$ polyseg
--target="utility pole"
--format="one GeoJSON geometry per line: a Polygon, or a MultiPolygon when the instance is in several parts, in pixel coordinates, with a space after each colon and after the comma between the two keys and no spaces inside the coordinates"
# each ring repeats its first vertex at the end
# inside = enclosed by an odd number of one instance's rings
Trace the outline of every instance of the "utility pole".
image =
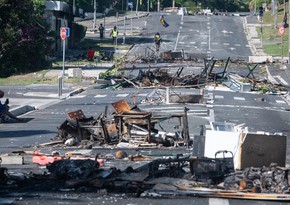
{"type": "Polygon", "coordinates": [[[160,0],[157,0],[157,10],[159,13],[160,9],[160,0]]]}
{"type": "Polygon", "coordinates": [[[276,30],[278,27],[278,16],[277,18],[278,12],[278,7],[277,3],[278,5],[277,0],[274,0],[274,12],[275,10],[274,19],[274,23],[276,30]]]}
{"type": "Polygon", "coordinates": [[[126,37],[126,15],[124,15],[124,26],[123,39],[123,45],[125,45],[126,37]]]}
{"type": "Polygon", "coordinates": [[[96,25],[96,6],[97,8],[96,4],[96,0],[94,0],[94,13],[93,26],[93,30],[95,33],[96,25]]]}
{"type": "Polygon", "coordinates": [[[139,0],[137,0],[136,5],[136,17],[138,13],[138,10],[139,0]]]}
{"type": "Polygon", "coordinates": [[[147,11],[149,14],[149,6],[150,0],[147,0],[147,11]]]}
{"type": "MultiPolygon", "coordinates": [[[[118,22],[118,12],[116,12],[116,28],[118,32],[118,24],[117,26],[118,22]]],[[[117,32],[116,39],[116,45],[115,43],[117,49],[118,35],[118,34],[117,32]]]]}
{"type": "Polygon", "coordinates": [[[256,15],[256,1],[258,0],[255,0],[254,11],[254,15],[256,15]]]}
{"type": "Polygon", "coordinates": [[[133,33],[132,28],[132,24],[133,14],[132,16],[133,5],[129,6],[131,7],[131,35],[133,33]]]}

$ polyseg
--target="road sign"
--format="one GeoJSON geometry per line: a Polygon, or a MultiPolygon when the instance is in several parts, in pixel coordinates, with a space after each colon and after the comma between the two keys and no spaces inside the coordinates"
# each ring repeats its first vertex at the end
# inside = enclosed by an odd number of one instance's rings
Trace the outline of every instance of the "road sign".
{"type": "Polygon", "coordinates": [[[133,8],[133,2],[128,2],[128,6],[131,8],[133,8]]]}
{"type": "Polygon", "coordinates": [[[285,31],[284,26],[280,26],[279,29],[279,34],[282,35],[283,35],[285,31]]]}
{"type": "Polygon", "coordinates": [[[62,40],[64,40],[68,37],[70,37],[70,28],[66,27],[62,27],[60,33],[60,37],[61,35],[62,40]]]}
{"type": "Polygon", "coordinates": [[[66,27],[62,27],[61,30],[60,35],[62,40],[66,40],[65,39],[67,35],[66,36],[67,31],[66,33],[66,27]]]}
{"type": "Polygon", "coordinates": [[[70,28],[66,27],[65,30],[66,28],[66,37],[70,37],[70,28]]]}

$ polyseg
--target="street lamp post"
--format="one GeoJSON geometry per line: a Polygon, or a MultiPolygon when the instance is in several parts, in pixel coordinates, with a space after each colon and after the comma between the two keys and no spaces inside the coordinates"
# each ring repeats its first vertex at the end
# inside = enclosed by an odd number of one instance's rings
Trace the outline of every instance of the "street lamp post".
{"type": "Polygon", "coordinates": [[[96,0],[94,0],[94,13],[93,26],[93,30],[95,33],[96,25],[96,0]]]}
{"type": "Polygon", "coordinates": [[[147,0],[147,11],[149,14],[149,6],[150,0],[147,0]]]}
{"type": "Polygon", "coordinates": [[[138,10],[139,0],[137,0],[136,7],[136,17],[138,13],[138,10]]]}

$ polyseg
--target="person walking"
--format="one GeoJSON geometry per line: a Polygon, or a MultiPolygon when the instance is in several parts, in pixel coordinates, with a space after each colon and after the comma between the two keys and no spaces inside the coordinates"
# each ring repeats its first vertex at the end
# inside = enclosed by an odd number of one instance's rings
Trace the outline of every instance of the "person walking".
{"type": "Polygon", "coordinates": [[[104,29],[105,29],[102,24],[100,24],[99,29],[100,35],[100,39],[103,39],[104,37],[104,29]]]}
{"type": "Polygon", "coordinates": [[[111,37],[112,35],[112,43],[113,45],[117,43],[117,41],[116,43],[117,39],[118,31],[116,26],[115,25],[110,34],[111,37]]]}
{"type": "Polygon", "coordinates": [[[162,40],[160,35],[159,32],[157,32],[154,37],[155,47],[156,45],[156,51],[158,52],[160,48],[161,40],[162,40]]]}

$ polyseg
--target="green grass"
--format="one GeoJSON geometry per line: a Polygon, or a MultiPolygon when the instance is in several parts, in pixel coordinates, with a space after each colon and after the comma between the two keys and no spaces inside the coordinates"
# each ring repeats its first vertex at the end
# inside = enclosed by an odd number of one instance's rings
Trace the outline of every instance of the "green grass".
{"type": "MultiPolygon", "coordinates": [[[[283,5],[280,5],[278,12],[277,19],[277,24],[277,28],[275,28],[274,16],[272,16],[272,11],[270,11],[264,12],[263,21],[262,28],[263,26],[262,33],[262,38],[261,35],[261,28],[259,27],[256,28],[260,39],[263,39],[263,49],[266,54],[274,56],[282,56],[281,36],[278,31],[278,28],[281,26],[283,21],[284,13],[283,5]]],[[[285,28],[285,31],[283,36],[283,57],[288,56],[288,40],[289,28],[285,28]]],[[[288,5],[287,3],[286,10],[288,13],[288,5]]],[[[287,23],[289,24],[289,19],[287,19],[287,23]]]]}
{"type": "MultiPolygon", "coordinates": [[[[45,74],[49,71],[47,70],[43,70],[45,71],[36,72],[23,75],[17,75],[11,76],[7,78],[0,78],[0,85],[20,85],[39,84],[54,84],[58,83],[58,77],[53,77],[49,78],[45,77],[45,74]]],[[[81,79],[79,78],[69,78],[64,80],[67,83],[76,83],[81,82],[81,79]]]]}

